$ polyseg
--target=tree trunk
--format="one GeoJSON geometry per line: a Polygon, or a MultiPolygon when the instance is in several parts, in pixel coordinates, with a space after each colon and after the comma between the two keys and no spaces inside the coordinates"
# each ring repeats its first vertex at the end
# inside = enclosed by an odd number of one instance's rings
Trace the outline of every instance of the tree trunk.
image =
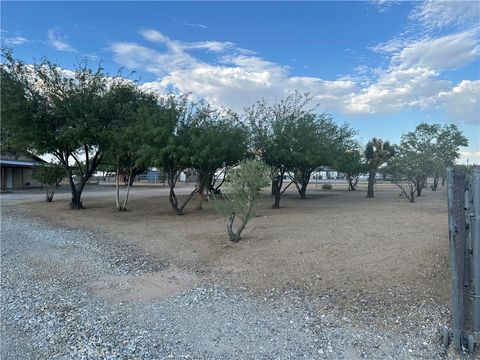
{"type": "Polygon", "coordinates": [[[415,193],[416,192],[412,189],[410,189],[410,199],[409,197],[410,203],[414,203],[415,193]]]}
{"type": "Polygon", "coordinates": [[[74,192],[76,193],[72,193],[72,198],[70,204],[69,204],[71,209],[74,210],[78,210],[83,209],[83,205],[81,199],[81,192],[77,191],[74,192]]]}
{"type": "Polygon", "coordinates": [[[200,173],[199,176],[198,180],[198,184],[197,203],[196,210],[203,210],[204,192],[204,183],[205,183],[204,179],[204,175],[200,173]]]}
{"type": "Polygon", "coordinates": [[[117,156],[116,177],[115,187],[116,191],[116,197],[115,199],[116,203],[116,207],[117,211],[121,211],[120,205],[119,194],[119,179],[120,175],[119,166],[119,159],[117,156]]]}
{"type": "Polygon", "coordinates": [[[167,175],[168,179],[169,191],[169,202],[172,208],[177,214],[178,215],[183,215],[178,213],[178,200],[175,193],[174,189],[176,182],[176,172],[170,171],[169,171],[167,175]]]}
{"type": "Polygon", "coordinates": [[[376,171],[370,171],[369,174],[368,181],[367,198],[374,198],[374,187],[376,171]]]}
{"type": "Polygon", "coordinates": [[[232,242],[238,242],[240,239],[240,237],[238,233],[233,230],[233,228],[235,217],[235,213],[232,212],[229,216],[227,220],[227,230],[229,237],[232,242]]]}
{"type": "Polygon", "coordinates": [[[443,177],[442,178],[441,186],[444,187],[445,186],[445,182],[446,178],[445,176],[443,177]]]}
{"type": "Polygon", "coordinates": [[[356,191],[356,186],[358,182],[358,175],[357,177],[353,176],[347,176],[347,178],[349,185],[349,191],[356,191]]]}
{"type": "Polygon", "coordinates": [[[78,210],[83,209],[83,205],[81,201],[81,197],[84,185],[84,183],[83,178],[81,182],[77,187],[73,179],[73,175],[71,169],[69,169],[69,179],[71,190],[71,194],[72,196],[71,201],[69,204],[71,209],[74,210],[78,210]]]}
{"type": "Polygon", "coordinates": [[[432,191],[436,191],[438,186],[439,180],[439,176],[438,174],[434,174],[432,189],[432,191]]]}
{"type": "Polygon", "coordinates": [[[281,190],[283,183],[283,174],[277,176],[272,185],[272,189],[274,190],[274,194],[275,200],[273,206],[272,204],[272,209],[279,209],[280,207],[281,194],[281,190]]]}
{"type": "Polygon", "coordinates": [[[233,212],[230,214],[227,220],[227,231],[229,235],[230,240],[233,242],[237,242],[240,240],[240,236],[243,231],[254,208],[254,203],[253,199],[250,199],[250,204],[247,212],[245,215],[245,217],[236,231],[234,231],[233,227],[236,214],[233,212]]]}
{"type": "Polygon", "coordinates": [[[308,184],[306,184],[302,183],[299,191],[300,195],[301,200],[302,199],[306,199],[306,191],[308,184]]]}
{"type": "MultiPolygon", "coordinates": [[[[121,211],[127,211],[127,210],[126,206],[128,201],[130,188],[131,187],[131,183],[132,182],[128,181],[127,187],[126,194],[123,204],[121,207],[121,211]]],[[[129,180],[130,180],[132,176],[133,168],[134,167],[130,167],[129,172],[129,180]]]]}
{"type": "Polygon", "coordinates": [[[272,206],[273,209],[278,209],[280,208],[280,204],[281,196],[279,191],[276,191],[275,195],[273,196],[275,196],[275,200],[273,205],[272,206]]]}
{"type": "Polygon", "coordinates": [[[203,187],[203,185],[201,189],[199,189],[197,196],[197,203],[196,210],[203,210],[204,192],[203,187]]]}
{"type": "Polygon", "coordinates": [[[169,195],[169,201],[172,208],[177,215],[183,215],[183,210],[188,203],[197,193],[198,189],[193,190],[183,204],[179,207],[178,199],[175,193],[174,189],[180,173],[179,171],[168,171],[168,183],[170,188],[169,195]]]}
{"type": "Polygon", "coordinates": [[[300,196],[301,199],[306,199],[306,193],[307,189],[310,179],[311,171],[306,171],[302,173],[301,172],[300,180],[301,184],[299,189],[298,186],[297,186],[300,196]]]}
{"type": "Polygon", "coordinates": [[[52,202],[54,196],[55,190],[55,186],[52,186],[48,185],[45,187],[46,191],[46,201],[48,202],[52,202]]]}
{"type": "Polygon", "coordinates": [[[417,197],[420,197],[424,186],[425,184],[425,179],[421,180],[417,180],[416,183],[416,189],[417,197]]]}

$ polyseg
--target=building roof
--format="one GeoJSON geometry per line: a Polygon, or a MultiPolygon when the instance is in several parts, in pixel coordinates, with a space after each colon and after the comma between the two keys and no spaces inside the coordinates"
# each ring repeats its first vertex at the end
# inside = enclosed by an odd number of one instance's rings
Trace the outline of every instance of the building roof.
{"type": "Polygon", "coordinates": [[[42,163],[46,163],[46,161],[35,155],[29,152],[10,152],[6,153],[0,153],[0,165],[7,166],[7,165],[21,167],[32,167],[37,164],[42,163]]]}

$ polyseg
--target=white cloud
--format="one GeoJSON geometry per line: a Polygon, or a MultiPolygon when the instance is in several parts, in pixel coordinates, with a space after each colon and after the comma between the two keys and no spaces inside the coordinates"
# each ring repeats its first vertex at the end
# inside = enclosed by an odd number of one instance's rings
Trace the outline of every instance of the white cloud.
{"type": "Polygon", "coordinates": [[[455,69],[468,64],[478,58],[480,48],[478,41],[477,34],[472,31],[467,31],[437,38],[420,40],[407,44],[397,52],[393,54],[392,61],[398,63],[403,67],[418,66],[427,67],[438,70],[455,69]]]}
{"type": "Polygon", "coordinates": [[[480,165],[480,151],[460,151],[460,158],[456,163],[474,165],[472,164],[480,165]]]}
{"type": "Polygon", "coordinates": [[[21,45],[29,42],[29,40],[17,33],[11,33],[8,31],[2,29],[1,32],[1,38],[3,43],[9,46],[21,45]]]}
{"type": "Polygon", "coordinates": [[[446,81],[439,80],[436,72],[427,68],[416,67],[405,69],[393,69],[382,76],[373,84],[350,97],[345,104],[347,112],[351,113],[382,114],[392,113],[413,108],[426,109],[435,105],[437,98],[439,92],[448,89],[450,84],[446,81]]]}
{"type": "Polygon", "coordinates": [[[28,42],[29,41],[25,38],[21,36],[13,36],[11,37],[3,37],[5,44],[10,45],[21,45],[28,42]]]}
{"type": "Polygon", "coordinates": [[[162,48],[149,47],[134,43],[115,43],[110,48],[117,62],[132,69],[143,69],[157,76],[157,80],[142,85],[143,88],[163,92],[168,88],[203,98],[215,105],[228,107],[239,111],[261,98],[278,99],[296,90],[310,93],[323,110],[341,112],[347,114],[385,114],[398,112],[408,109],[420,109],[443,108],[453,120],[471,122],[479,115],[474,105],[478,98],[478,81],[466,81],[456,84],[441,78],[441,71],[446,68],[453,68],[470,61],[478,49],[467,32],[401,45],[390,46],[390,63],[386,69],[372,69],[369,82],[353,76],[327,80],[316,77],[291,76],[288,67],[266,60],[230,42],[207,41],[203,42],[184,42],[173,40],[161,33],[153,30],[142,30],[142,37],[155,44],[162,44],[162,48]],[[215,51],[217,58],[208,62],[192,54],[191,50],[215,51]]]}
{"type": "Polygon", "coordinates": [[[385,12],[391,8],[391,6],[398,4],[401,1],[399,0],[372,0],[371,2],[373,3],[380,12],[385,12]]]}
{"type": "Polygon", "coordinates": [[[203,24],[197,23],[193,23],[185,22],[183,23],[186,27],[187,26],[198,28],[205,29],[209,27],[203,24]]]}
{"type": "Polygon", "coordinates": [[[447,1],[429,0],[418,4],[411,13],[410,18],[419,23],[428,30],[434,30],[447,27],[458,27],[463,28],[475,26],[478,26],[478,20],[480,17],[480,2],[476,1],[447,1]]]}
{"type": "Polygon", "coordinates": [[[147,40],[151,42],[164,44],[169,50],[176,53],[180,53],[189,50],[196,50],[194,49],[206,50],[214,52],[223,52],[227,50],[235,50],[241,53],[251,53],[251,52],[238,48],[235,43],[229,42],[210,41],[194,42],[183,42],[171,39],[162,33],[155,30],[148,29],[140,30],[140,34],[147,40]]]}
{"type": "Polygon", "coordinates": [[[449,116],[457,121],[479,125],[480,125],[480,80],[471,81],[469,80],[463,80],[457,85],[447,91],[440,92],[438,96],[440,103],[444,105],[449,116]]]}
{"type": "Polygon", "coordinates": [[[53,29],[49,29],[47,33],[48,43],[54,48],[59,51],[74,52],[78,51],[77,50],[67,43],[65,37],[60,35],[60,34],[53,29]]]}

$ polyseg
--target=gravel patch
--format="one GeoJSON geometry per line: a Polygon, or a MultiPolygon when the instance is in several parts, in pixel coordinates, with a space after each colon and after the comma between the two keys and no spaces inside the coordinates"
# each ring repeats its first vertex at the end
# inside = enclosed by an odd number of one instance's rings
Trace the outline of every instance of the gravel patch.
{"type": "Polygon", "coordinates": [[[439,331],[446,320],[447,310],[420,303],[407,317],[400,318],[402,331],[392,331],[387,323],[382,330],[376,325],[359,322],[356,316],[342,312],[334,302],[335,292],[328,290],[322,298],[311,299],[300,290],[280,291],[273,289],[262,296],[254,295],[245,288],[235,288],[224,283],[209,283],[189,289],[158,303],[108,302],[88,290],[88,284],[105,276],[132,276],[165,271],[169,265],[151,257],[137,253],[135,249],[93,232],[61,228],[15,216],[3,215],[1,222],[2,251],[1,258],[2,280],[1,359],[274,359],[410,359],[463,358],[441,348],[439,331]]]}

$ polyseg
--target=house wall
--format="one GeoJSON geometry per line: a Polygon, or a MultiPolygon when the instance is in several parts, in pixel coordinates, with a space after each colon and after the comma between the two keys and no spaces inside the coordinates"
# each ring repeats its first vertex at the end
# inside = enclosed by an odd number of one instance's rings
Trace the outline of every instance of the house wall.
{"type": "Polygon", "coordinates": [[[33,179],[32,178],[33,169],[29,168],[2,166],[1,169],[1,190],[14,189],[20,189],[24,188],[41,186],[41,183],[33,179]]]}

